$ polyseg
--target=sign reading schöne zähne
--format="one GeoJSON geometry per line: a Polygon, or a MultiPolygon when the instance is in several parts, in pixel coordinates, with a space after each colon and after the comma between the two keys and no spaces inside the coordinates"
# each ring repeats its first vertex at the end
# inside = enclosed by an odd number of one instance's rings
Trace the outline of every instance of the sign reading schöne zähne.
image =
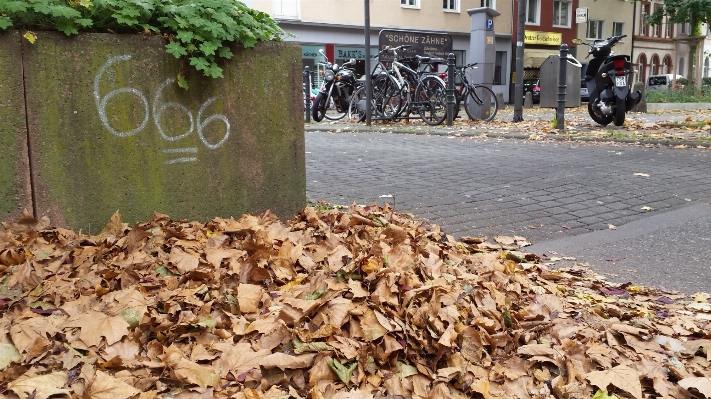
{"type": "MultiPolygon", "coordinates": [[[[379,35],[379,50],[382,50],[385,46],[396,47],[402,45],[410,45],[413,47],[398,51],[398,57],[408,57],[416,55],[440,57],[446,59],[448,55],[452,50],[452,39],[450,35],[446,34],[393,30],[382,30],[379,35]]],[[[380,57],[380,61],[389,61],[393,59],[393,54],[385,54],[380,57]]]]}

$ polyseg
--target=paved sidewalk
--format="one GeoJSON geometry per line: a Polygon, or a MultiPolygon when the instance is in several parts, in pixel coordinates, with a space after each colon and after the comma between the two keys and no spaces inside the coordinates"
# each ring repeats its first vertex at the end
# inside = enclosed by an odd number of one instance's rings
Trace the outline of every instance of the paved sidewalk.
{"type": "Polygon", "coordinates": [[[628,113],[625,125],[618,127],[611,124],[605,127],[593,122],[587,112],[586,106],[566,109],[565,118],[566,129],[562,131],[554,128],[553,121],[556,113],[554,109],[544,108],[523,109],[523,122],[513,122],[513,107],[508,105],[506,110],[500,110],[492,122],[470,121],[466,117],[457,119],[452,127],[446,126],[446,122],[438,126],[430,126],[418,119],[406,121],[372,121],[370,128],[363,123],[353,123],[346,120],[314,122],[305,124],[305,131],[357,132],[383,132],[403,134],[422,134],[456,136],[465,136],[535,140],[553,140],[634,143],[657,145],[711,147],[711,110],[681,110],[657,111],[646,113],[628,113]]]}
{"type": "Polygon", "coordinates": [[[711,292],[711,149],[706,112],[680,112],[632,114],[626,126],[601,128],[592,124],[586,112],[570,112],[570,128],[563,135],[550,127],[551,110],[524,110],[525,122],[513,123],[508,109],[493,123],[471,123],[459,120],[454,127],[430,127],[416,121],[408,123],[374,123],[372,127],[345,123],[313,123],[306,126],[307,197],[311,200],[323,200],[342,205],[389,202],[398,210],[437,224],[456,238],[464,236],[523,236],[535,245],[524,250],[547,256],[546,260],[562,267],[584,262],[615,281],[660,286],[689,293],[700,291],[711,292]],[[699,126],[677,127],[681,121],[699,126]]]}

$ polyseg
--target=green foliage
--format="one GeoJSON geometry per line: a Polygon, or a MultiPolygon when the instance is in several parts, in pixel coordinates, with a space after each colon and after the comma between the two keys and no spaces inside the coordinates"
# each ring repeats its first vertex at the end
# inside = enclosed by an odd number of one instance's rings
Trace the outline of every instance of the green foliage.
{"type": "Polygon", "coordinates": [[[702,79],[702,86],[711,86],[711,77],[705,77],[703,78],[702,79]]]}
{"type": "Polygon", "coordinates": [[[687,86],[683,89],[659,90],[648,90],[646,93],[646,99],[648,103],[707,103],[711,102],[711,87],[707,86],[702,86],[702,90],[698,90],[693,87],[687,86]]]}
{"type": "MultiPolygon", "coordinates": [[[[246,48],[253,47],[258,41],[279,40],[285,33],[268,14],[254,10],[237,0],[18,0],[0,0],[0,32],[11,28],[29,30],[55,30],[70,35],[83,31],[93,32],[160,34],[167,40],[166,51],[189,64],[206,76],[217,78],[223,76],[219,60],[233,58],[230,43],[240,43],[246,48]]],[[[179,78],[180,87],[187,87],[183,72],[179,78]]]]}

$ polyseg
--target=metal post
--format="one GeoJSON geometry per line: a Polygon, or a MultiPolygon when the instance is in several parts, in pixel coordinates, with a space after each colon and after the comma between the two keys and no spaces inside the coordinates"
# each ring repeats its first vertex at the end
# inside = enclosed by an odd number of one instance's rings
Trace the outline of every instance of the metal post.
{"type": "Polygon", "coordinates": [[[518,0],[518,8],[517,23],[515,56],[516,58],[515,68],[516,74],[514,92],[514,112],[513,121],[518,122],[523,121],[522,111],[523,109],[523,79],[524,37],[526,10],[526,0],[518,0]]]}
{"type": "Polygon", "coordinates": [[[565,117],[564,117],[566,97],[566,84],[567,80],[566,71],[568,54],[569,50],[568,45],[564,43],[560,46],[559,63],[560,63],[559,70],[558,95],[556,115],[557,124],[556,128],[560,130],[564,129],[565,123],[565,117]]]}
{"type": "Polygon", "coordinates": [[[366,116],[366,125],[371,127],[372,113],[371,107],[372,99],[372,90],[370,54],[370,21],[369,0],[364,0],[364,10],[365,16],[364,20],[365,48],[365,74],[366,78],[365,80],[366,102],[365,108],[366,116]]]}
{"type": "Polygon", "coordinates": [[[447,75],[448,77],[446,90],[447,108],[447,126],[451,127],[453,124],[456,104],[455,91],[455,57],[453,53],[449,53],[447,60],[447,66],[448,70],[447,75]]]}
{"type": "Polygon", "coordinates": [[[305,66],[303,75],[304,98],[306,123],[310,123],[311,107],[310,97],[311,87],[310,77],[309,66],[305,66]]]}

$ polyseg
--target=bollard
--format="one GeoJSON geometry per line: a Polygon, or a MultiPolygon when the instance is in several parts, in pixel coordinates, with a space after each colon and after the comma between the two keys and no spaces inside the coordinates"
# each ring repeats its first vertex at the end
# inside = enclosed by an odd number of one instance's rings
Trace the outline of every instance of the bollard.
{"type": "Polygon", "coordinates": [[[310,123],[311,107],[310,97],[311,87],[310,77],[309,66],[305,66],[303,74],[304,99],[306,123],[310,123]]]}
{"type": "Polygon", "coordinates": [[[563,43],[560,47],[559,64],[560,64],[559,75],[558,94],[556,116],[557,125],[556,128],[560,130],[564,129],[565,123],[565,118],[564,114],[565,110],[566,94],[566,71],[568,54],[569,50],[567,44],[563,43]]]}
{"type": "Polygon", "coordinates": [[[448,76],[446,92],[447,106],[447,126],[451,127],[453,124],[456,103],[455,92],[455,57],[453,53],[449,53],[447,60],[447,66],[448,70],[447,75],[448,76]]]}

